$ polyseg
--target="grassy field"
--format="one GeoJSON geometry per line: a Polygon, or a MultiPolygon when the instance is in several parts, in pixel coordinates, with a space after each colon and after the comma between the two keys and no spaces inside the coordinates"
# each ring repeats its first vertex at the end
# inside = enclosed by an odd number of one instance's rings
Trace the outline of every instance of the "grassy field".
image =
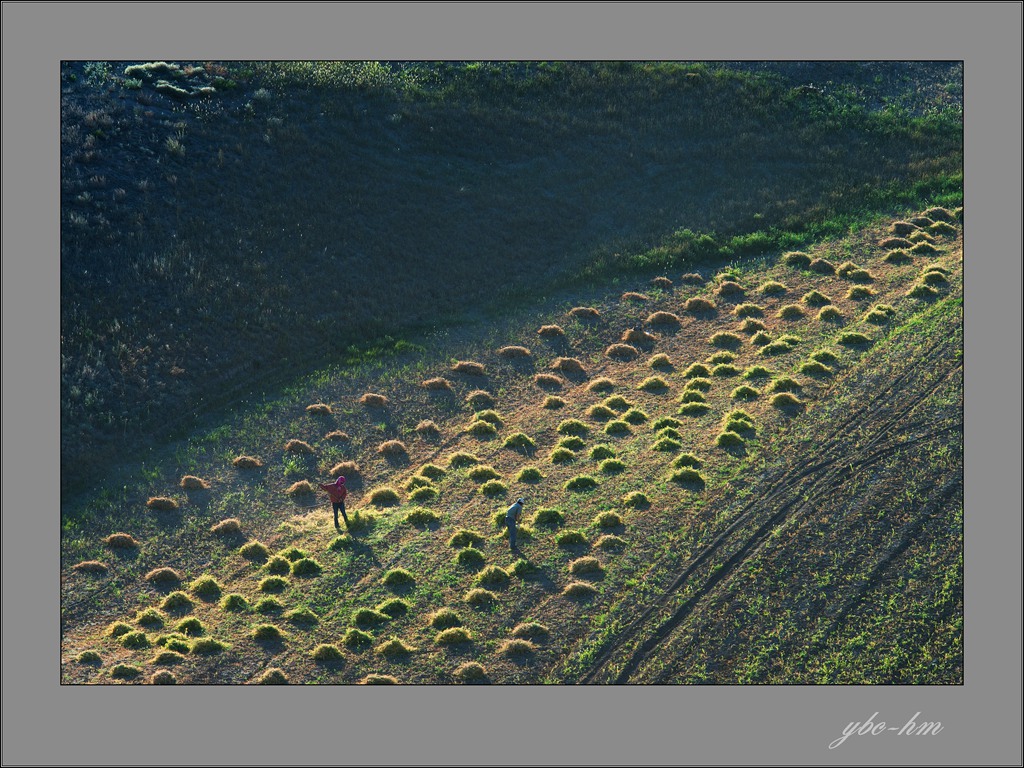
{"type": "Polygon", "coordinates": [[[61,680],[67,683],[713,683],[963,683],[962,379],[963,212],[954,191],[943,188],[927,204],[873,217],[828,236],[737,253],[717,234],[715,254],[688,251],[689,235],[620,256],[621,275],[594,259],[590,281],[569,280],[537,298],[447,324],[431,334],[329,365],[179,441],[154,447],[129,483],[81,495],[63,508],[61,680]],[[340,472],[349,477],[351,531],[335,531],[325,496],[308,490],[340,472]],[[519,495],[528,498],[519,554],[510,553],[498,519],[519,495]]]}
{"type": "Polygon", "coordinates": [[[962,195],[962,69],[954,63],[468,63],[65,62],[61,69],[61,475],[65,517],[78,515],[78,497],[133,483],[140,457],[153,472],[162,445],[217,426],[324,368],[407,351],[426,334],[504,315],[514,306],[540,314],[556,294],[636,279],[637,275],[778,252],[840,237],[879,218],[933,205],[957,206],[962,195]]]}

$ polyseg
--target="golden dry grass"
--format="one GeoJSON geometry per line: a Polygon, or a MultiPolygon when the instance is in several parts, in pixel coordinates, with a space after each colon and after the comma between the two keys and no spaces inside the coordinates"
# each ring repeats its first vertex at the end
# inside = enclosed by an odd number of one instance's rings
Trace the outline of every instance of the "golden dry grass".
{"type": "Polygon", "coordinates": [[[415,428],[415,431],[422,437],[432,439],[438,437],[441,433],[439,426],[432,420],[426,419],[419,422],[415,428]]]}
{"type": "Polygon", "coordinates": [[[483,364],[472,361],[457,361],[452,367],[452,372],[475,376],[483,376],[485,373],[485,368],[483,364]]]}
{"type": "Polygon", "coordinates": [[[336,464],[331,468],[329,473],[332,477],[343,476],[347,478],[351,476],[359,475],[361,470],[357,462],[353,461],[343,461],[336,464]]]}
{"type": "Polygon", "coordinates": [[[325,435],[324,439],[334,442],[348,442],[352,439],[349,434],[340,430],[334,430],[325,435]]]}
{"type": "Polygon", "coordinates": [[[664,276],[661,276],[651,279],[651,285],[657,288],[665,290],[670,290],[673,288],[673,284],[672,280],[664,276]]]}
{"type": "Polygon", "coordinates": [[[434,377],[423,381],[421,385],[424,388],[431,391],[453,391],[452,383],[448,379],[441,377],[434,377]]]}
{"type": "Polygon", "coordinates": [[[557,338],[564,337],[565,335],[564,329],[560,326],[553,324],[549,325],[544,325],[539,328],[537,334],[543,338],[557,338]]]}
{"type": "Polygon", "coordinates": [[[687,300],[683,308],[691,314],[698,314],[709,313],[715,311],[716,307],[714,302],[702,297],[694,297],[687,300]]]}
{"type": "Polygon", "coordinates": [[[91,560],[80,562],[72,566],[72,570],[81,573],[99,575],[106,574],[109,570],[107,565],[101,561],[91,560]]]}
{"type": "Polygon", "coordinates": [[[227,518],[213,525],[210,529],[211,533],[222,536],[229,536],[241,534],[241,522],[236,518],[227,518]]]}
{"type": "Polygon", "coordinates": [[[612,359],[623,360],[632,360],[639,356],[639,351],[636,347],[623,343],[610,345],[605,351],[605,356],[612,359]]]}
{"type": "Polygon", "coordinates": [[[313,447],[308,443],[302,440],[296,439],[289,439],[284,446],[284,450],[289,453],[304,455],[310,455],[314,453],[313,447]]]}
{"type": "Polygon", "coordinates": [[[493,407],[495,400],[492,394],[482,389],[471,391],[465,398],[466,403],[476,408],[486,408],[493,407]]]}
{"type": "Polygon", "coordinates": [[[173,568],[167,567],[158,567],[148,572],[144,577],[147,582],[164,585],[171,584],[179,584],[183,579],[182,574],[173,568]]]}
{"type": "Polygon", "coordinates": [[[121,532],[117,532],[109,535],[102,540],[109,547],[113,549],[135,549],[139,547],[139,543],[134,537],[129,534],[121,532]]]}
{"type": "Polygon", "coordinates": [[[659,325],[678,326],[681,322],[679,316],[673,313],[665,311],[657,311],[648,316],[646,322],[650,325],[659,325]]]}
{"type": "Polygon", "coordinates": [[[911,247],[912,243],[907,239],[900,237],[890,237],[883,240],[879,243],[880,247],[888,249],[906,249],[911,247]]]}
{"type": "Polygon", "coordinates": [[[621,295],[621,300],[632,302],[645,302],[650,300],[650,297],[642,293],[631,291],[627,291],[621,295]]]}
{"type": "Polygon", "coordinates": [[[690,285],[700,285],[704,284],[705,280],[701,274],[694,272],[682,274],[679,282],[690,285]]]}
{"type": "Polygon", "coordinates": [[[890,228],[893,234],[899,237],[904,237],[911,234],[915,231],[919,229],[916,225],[908,221],[897,221],[892,224],[890,228]]]}
{"type": "Polygon", "coordinates": [[[302,480],[294,483],[286,489],[286,494],[290,496],[299,496],[310,495],[314,493],[314,489],[308,480],[302,480]]]}
{"type": "Polygon", "coordinates": [[[331,415],[333,411],[330,405],[323,403],[314,403],[316,404],[311,404],[306,407],[306,412],[312,415],[331,415]]]}
{"type": "Polygon", "coordinates": [[[368,392],[361,396],[359,400],[359,403],[365,406],[372,407],[382,407],[387,405],[389,401],[387,397],[381,394],[368,392]]]}
{"type": "Polygon", "coordinates": [[[573,308],[568,311],[567,315],[572,318],[579,320],[595,320],[600,317],[600,313],[596,308],[590,307],[579,306],[573,308]]]}
{"type": "Polygon", "coordinates": [[[564,373],[579,374],[586,374],[582,361],[576,358],[558,357],[551,363],[551,368],[564,373]]]}
{"type": "Polygon", "coordinates": [[[181,478],[179,485],[182,489],[189,490],[204,490],[210,488],[210,484],[204,479],[191,475],[186,475],[181,478]]]}
{"type": "Polygon", "coordinates": [[[523,359],[531,357],[531,351],[525,346],[510,345],[499,348],[497,354],[501,357],[507,359],[523,359]]]}
{"type": "Polygon", "coordinates": [[[159,511],[172,511],[178,509],[178,504],[176,500],[168,497],[152,497],[146,501],[147,508],[159,511]]]}
{"type": "Polygon", "coordinates": [[[541,373],[534,376],[533,380],[536,385],[544,389],[559,389],[563,387],[565,383],[564,380],[557,376],[550,374],[545,374],[541,373]]]}
{"type": "Polygon", "coordinates": [[[235,458],[232,462],[233,466],[240,469],[254,469],[262,467],[263,465],[262,461],[256,457],[246,455],[242,455],[235,458]]]}
{"type": "Polygon", "coordinates": [[[390,457],[398,457],[407,456],[408,452],[407,446],[401,440],[389,440],[380,444],[377,449],[378,454],[390,457]]]}

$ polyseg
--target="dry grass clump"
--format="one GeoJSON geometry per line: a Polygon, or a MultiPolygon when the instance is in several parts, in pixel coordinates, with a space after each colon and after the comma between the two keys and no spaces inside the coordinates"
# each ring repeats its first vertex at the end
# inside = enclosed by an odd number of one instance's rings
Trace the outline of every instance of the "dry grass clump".
{"type": "Polygon", "coordinates": [[[818,320],[822,322],[837,323],[842,321],[844,317],[840,310],[833,306],[826,306],[821,309],[817,316],[818,320]]]}
{"type": "Polygon", "coordinates": [[[491,465],[476,465],[468,472],[468,477],[475,482],[481,483],[491,479],[497,479],[501,477],[501,474],[495,470],[491,465]]]}
{"type": "Polygon", "coordinates": [[[765,331],[759,331],[751,337],[750,342],[753,346],[762,347],[772,342],[772,338],[771,335],[765,331]]]}
{"type": "Polygon", "coordinates": [[[190,591],[197,596],[209,600],[214,600],[220,597],[222,590],[221,585],[211,576],[206,575],[197,579],[190,585],[190,591]]]}
{"type": "Polygon", "coordinates": [[[709,340],[712,345],[720,348],[729,349],[738,349],[742,344],[742,338],[731,332],[719,332],[712,335],[709,340]]]}
{"type": "Polygon", "coordinates": [[[348,442],[352,439],[349,434],[340,430],[333,430],[325,435],[323,439],[334,442],[348,442]]]}
{"type": "Polygon", "coordinates": [[[228,518],[217,523],[210,528],[211,533],[220,536],[236,536],[241,534],[241,522],[236,518],[228,518]]]}
{"type": "Polygon", "coordinates": [[[564,373],[581,374],[585,374],[585,369],[582,362],[576,358],[558,357],[551,363],[551,368],[564,373]]]}
{"type": "Polygon", "coordinates": [[[935,270],[930,270],[923,273],[920,279],[922,283],[929,285],[940,285],[944,286],[948,284],[948,277],[945,273],[935,270]]]}
{"type": "Polygon", "coordinates": [[[623,332],[619,340],[625,344],[641,346],[650,345],[658,341],[656,337],[638,328],[631,328],[623,332]]]}
{"type": "Polygon", "coordinates": [[[719,297],[731,300],[741,298],[746,294],[746,289],[738,283],[732,280],[725,280],[720,283],[715,292],[719,297]]]}
{"type": "Polygon", "coordinates": [[[435,377],[424,380],[421,384],[422,387],[431,391],[445,391],[450,392],[453,390],[452,383],[447,379],[443,377],[435,377]]]}
{"type": "Polygon", "coordinates": [[[286,489],[286,494],[292,497],[313,495],[314,491],[313,487],[307,480],[302,480],[294,483],[286,489]]]}
{"type": "Polygon", "coordinates": [[[871,297],[876,294],[872,289],[866,286],[857,285],[850,288],[845,297],[850,300],[863,300],[871,297]]]}
{"type": "Polygon", "coordinates": [[[622,525],[622,521],[621,517],[618,513],[610,511],[605,511],[596,515],[593,522],[597,526],[601,528],[616,528],[622,525]]]}
{"type": "Polygon", "coordinates": [[[949,223],[955,223],[957,219],[954,213],[943,207],[932,207],[922,212],[922,215],[936,221],[941,221],[949,223]]]}
{"type": "Polygon", "coordinates": [[[738,375],[741,372],[739,368],[731,364],[724,363],[715,366],[712,370],[712,375],[716,377],[729,377],[738,375]]]}
{"type": "Polygon", "coordinates": [[[272,594],[280,593],[287,587],[289,582],[284,578],[280,576],[270,576],[261,580],[259,584],[260,591],[272,594]]]}
{"type": "Polygon", "coordinates": [[[713,301],[700,297],[694,297],[687,300],[684,306],[685,311],[694,314],[701,314],[715,312],[716,306],[713,301]]]}
{"type": "Polygon", "coordinates": [[[650,501],[645,493],[638,491],[634,491],[627,494],[623,497],[623,505],[635,509],[647,509],[650,505],[650,501]]]}
{"type": "Polygon", "coordinates": [[[637,389],[648,392],[653,393],[665,392],[669,387],[668,383],[662,378],[657,376],[653,376],[647,378],[638,385],[637,384],[637,389]]]}
{"type": "Polygon", "coordinates": [[[370,503],[378,507],[386,507],[399,505],[400,497],[397,491],[393,488],[386,486],[373,489],[368,496],[370,503]]]}
{"type": "Polygon", "coordinates": [[[821,362],[812,360],[803,363],[799,368],[799,372],[806,375],[814,377],[831,376],[835,371],[821,362]]]}
{"type": "MultiPolygon", "coordinates": [[[[498,587],[505,586],[509,580],[509,575],[507,571],[495,565],[491,565],[483,569],[478,575],[475,580],[476,583],[486,587],[498,587]]],[[[462,550],[464,552],[469,550],[462,550]]]]}
{"type": "Polygon", "coordinates": [[[178,509],[178,502],[172,498],[166,497],[150,497],[146,503],[147,508],[157,511],[172,511],[178,509]]]}
{"type": "Polygon", "coordinates": [[[204,479],[191,475],[186,475],[181,478],[179,485],[182,489],[189,490],[205,490],[210,488],[210,484],[204,479]]]}
{"type": "Polygon", "coordinates": [[[310,655],[316,662],[335,662],[340,661],[344,658],[343,654],[337,646],[333,644],[319,644],[313,650],[310,655]]]}
{"type": "Polygon", "coordinates": [[[504,359],[523,359],[531,357],[531,352],[527,347],[515,345],[503,346],[497,350],[497,354],[504,359]]]}
{"type": "Polygon", "coordinates": [[[540,327],[536,333],[543,338],[560,338],[565,336],[564,329],[560,326],[553,324],[549,325],[545,325],[540,327]]]}
{"type": "Polygon", "coordinates": [[[262,461],[256,457],[246,455],[242,455],[235,458],[232,463],[234,467],[241,469],[254,469],[262,467],[263,465],[262,461]]]}
{"type": "Polygon", "coordinates": [[[600,315],[599,311],[592,307],[585,307],[582,306],[573,308],[567,313],[569,317],[581,320],[592,320],[597,319],[600,315]]]}
{"type": "Polygon", "coordinates": [[[518,624],[513,629],[511,633],[513,638],[524,639],[534,641],[545,640],[550,637],[550,629],[545,625],[535,621],[531,621],[518,624]]]}
{"type": "Polygon", "coordinates": [[[415,576],[409,571],[403,568],[393,568],[386,572],[382,578],[381,583],[389,587],[403,587],[415,585],[416,581],[415,576]]]}
{"type": "Polygon", "coordinates": [[[648,316],[646,323],[652,325],[677,326],[681,324],[679,316],[673,313],[665,311],[657,311],[648,316]]]}
{"type": "Polygon", "coordinates": [[[412,646],[408,646],[398,638],[392,637],[390,640],[384,643],[377,648],[377,653],[383,656],[392,658],[397,657],[403,657],[418,650],[412,646]]]}
{"type": "Polygon", "coordinates": [[[730,351],[720,351],[707,358],[707,363],[715,365],[723,363],[730,363],[735,361],[736,355],[730,351]]]}
{"type": "Polygon", "coordinates": [[[782,257],[783,264],[800,269],[806,269],[811,264],[811,258],[807,253],[796,251],[785,253],[782,257]]]}
{"type": "Polygon", "coordinates": [[[492,497],[503,496],[508,492],[508,488],[507,484],[499,480],[489,480],[480,486],[480,493],[485,496],[492,497]]]}
{"type": "Polygon", "coordinates": [[[940,293],[932,286],[921,283],[914,286],[906,295],[911,298],[928,300],[936,298],[940,293]]]}
{"type": "Polygon", "coordinates": [[[773,396],[770,402],[773,407],[780,408],[790,408],[799,406],[803,403],[795,395],[789,392],[783,392],[773,396]]]}
{"type": "Polygon", "coordinates": [[[287,677],[283,671],[277,668],[268,668],[261,676],[255,679],[254,684],[261,685],[287,685],[289,682],[287,677]]]}
{"type": "Polygon", "coordinates": [[[834,275],[836,272],[836,265],[828,259],[820,258],[812,260],[808,266],[810,270],[819,274],[828,275],[834,275]]]}
{"type": "Polygon", "coordinates": [[[672,280],[664,276],[659,276],[651,279],[651,285],[662,290],[669,290],[673,288],[673,284],[672,280]]]}
{"type": "Polygon", "coordinates": [[[184,578],[179,571],[169,567],[159,567],[148,572],[144,577],[146,581],[160,586],[164,586],[180,584],[184,578]]]}
{"type": "Polygon", "coordinates": [[[731,399],[748,401],[758,398],[760,394],[758,390],[748,385],[742,385],[735,388],[731,393],[731,399]]]}
{"type": "Polygon", "coordinates": [[[462,626],[462,620],[453,609],[445,607],[440,609],[431,615],[429,621],[430,626],[436,629],[444,629],[462,626]]]}
{"type": "Polygon", "coordinates": [[[464,601],[471,606],[478,607],[493,605],[497,600],[497,595],[489,590],[482,588],[475,588],[468,591],[464,597],[464,601]]]}
{"type": "Polygon", "coordinates": [[[589,391],[597,393],[602,393],[612,391],[616,385],[612,380],[606,377],[600,377],[593,380],[588,384],[587,389],[589,391]]]}
{"type": "Polygon", "coordinates": [[[435,644],[444,646],[459,645],[472,642],[472,635],[469,631],[462,627],[450,627],[439,632],[435,637],[435,644]]]}
{"type": "Polygon", "coordinates": [[[297,454],[309,455],[314,453],[313,447],[307,442],[297,439],[290,439],[285,443],[284,450],[287,452],[297,454]]]}
{"type": "Polygon", "coordinates": [[[133,679],[142,674],[141,670],[137,667],[126,664],[118,664],[111,669],[111,678],[116,679],[133,679]]]}
{"type": "Polygon", "coordinates": [[[919,242],[911,248],[911,252],[916,255],[931,256],[938,254],[940,252],[938,248],[927,242],[919,242]]]}
{"type": "Polygon", "coordinates": [[[329,474],[334,477],[340,476],[349,477],[358,475],[362,472],[359,466],[355,461],[343,461],[334,465],[330,470],[329,474]]]}
{"type": "Polygon", "coordinates": [[[455,678],[464,683],[474,683],[485,682],[487,678],[486,670],[479,662],[472,661],[464,663],[457,667],[453,674],[455,678]]]}
{"type": "Polygon", "coordinates": [[[607,423],[604,429],[605,434],[616,436],[621,436],[631,434],[631,430],[628,422],[616,419],[607,423]]]}
{"type": "Polygon", "coordinates": [[[441,433],[439,426],[434,421],[427,419],[420,421],[415,428],[416,433],[422,437],[428,439],[436,439],[441,433]]]}
{"type": "Polygon", "coordinates": [[[464,452],[457,452],[449,456],[448,463],[449,468],[454,469],[458,469],[463,468],[477,464],[480,460],[475,455],[464,452]]]}
{"type": "Polygon", "coordinates": [[[572,561],[569,565],[569,573],[576,576],[590,576],[599,575],[604,572],[604,568],[598,559],[592,556],[586,556],[572,561]]]}
{"type": "Polygon", "coordinates": [[[381,394],[367,392],[359,399],[359,403],[365,406],[372,407],[382,407],[387,405],[389,401],[387,397],[381,394]]]}
{"type": "Polygon", "coordinates": [[[588,417],[597,421],[605,421],[616,418],[617,414],[613,410],[602,404],[597,404],[589,407],[586,413],[588,417]]]}
{"type": "Polygon", "coordinates": [[[291,569],[291,561],[287,558],[281,555],[276,555],[269,559],[264,566],[268,573],[275,575],[285,575],[290,573],[291,569]]]}
{"type": "Polygon", "coordinates": [[[407,457],[408,453],[407,447],[401,440],[389,440],[380,444],[377,449],[378,453],[387,457],[407,457]]]}
{"type": "Polygon", "coordinates": [[[671,370],[673,367],[670,357],[662,352],[651,357],[648,363],[649,367],[656,369],[660,369],[671,370]]]}
{"type": "Polygon", "coordinates": [[[701,416],[709,412],[710,408],[707,404],[698,402],[690,402],[681,406],[678,412],[680,415],[689,416],[701,416]]]}
{"type": "Polygon", "coordinates": [[[712,383],[710,379],[703,377],[696,377],[688,380],[684,388],[685,391],[693,391],[708,392],[712,387],[712,383]]]}
{"type": "Polygon", "coordinates": [[[536,385],[543,389],[561,389],[564,385],[564,380],[559,377],[552,374],[541,373],[535,375],[533,380],[536,385]]]}
{"type": "Polygon", "coordinates": [[[333,411],[330,405],[323,403],[315,403],[307,406],[305,410],[308,413],[312,415],[331,415],[333,411]]]}
{"type": "Polygon", "coordinates": [[[897,221],[892,223],[890,228],[893,234],[899,237],[905,237],[920,229],[916,225],[908,221],[897,221]]]}
{"type": "Polygon", "coordinates": [[[129,534],[121,532],[117,532],[109,535],[102,540],[109,548],[117,550],[134,549],[139,548],[139,542],[129,534]]]}
{"type": "Polygon", "coordinates": [[[267,643],[280,643],[284,641],[286,636],[276,625],[270,624],[260,624],[252,630],[251,637],[255,640],[267,643]]]}
{"type": "Polygon", "coordinates": [[[687,368],[682,374],[683,378],[688,379],[699,377],[706,377],[711,375],[710,369],[706,366],[700,363],[694,363],[687,368]]]}
{"type": "Polygon", "coordinates": [[[535,644],[528,640],[516,638],[505,641],[500,645],[497,652],[499,655],[511,657],[520,657],[532,655],[536,652],[537,648],[535,644]]]}
{"type": "Polygon", "coordinates": [[[928,228],[928,232],[933,235],[946,237],[947,236],[955,236],[958,231],[955,227],[945,222],[936,222],[929,227],[928,228]]]}
{"type": "Polygon", "coordinates": [[[472,422],[466,429],[467,433],[473,436],[483,438],[496,436],[498,430],[494,423],[479,419],[472,422]]]}
{"type": "Polygon", "coordinates": [[[913,257],[904,249],[893,249],[882,259],[887,263],[898,265],[906,264],[913,261],[913,257]]]}
{"type": "Polygon", "coordinates": [[[863,333],[850,331],[842,334],[837,338],[837,343],[848,346],[852,346],[865,345],[870,343],[871,339],[863,333]]]}
{"type": "Polygon", "coordinates": [[[472,361],[457,361],[452,367],[452,371],[458,373],[475,376],[481,376],[485,375],[485,367],[480,363],[472,361]]]}
{"type": "Polygon", "coordinates": [[[691,285],[702,285],[706,282],[704,278],[701,274],[694,272],[683,274],[680,278],[680,283],[691,285]]]}
{"type": "Polygon", "coordinates": [[[804,317],[804,311],[798,304],[789,304],[780,308],[777,315],[780,319],[789,320],[797,320],[804,317]]]}
{"type": "Polygon", "coordinates": [[[166,611],[177,613],[183,613],[192,609],[194,605],[193,601],[184,592],[178,591],[174,591],[167,595],[161,604],[161,608],[166,611]]]}
{"type": "Polygon", "coordinates": [[[474,390],[467,395],[465,402],[474,408],[485,408],[492,407],[495,403],[493,395],[485,390],[474,390]]]}
{"type": "Polygon", "coordinates": [[[845,277],[851,282],[860,283],[866,283],[873,282],[875,278],[868,270],[859,268],[849,271],[845,277]]]}
{"type": "Polygon", "coordinates": [[[926,228],[930,226],[934,223],[934,220],[926,216],[919,215],[919,216],[912,217],[909,221],[916,226],[920,228],[926,228]]]}
{"type": "Polygon", "coordinates": [[[394,676],[376,673],[370,673],[360,680],[360,685],[396,685],[400,683],[394,676]]]}
{"type": "Polygon", "coordinates": [[[934,245],[935,239],[932,235],[927,232],[922,230],[917,230],[907,238],[914,244],[923,242],[934,245]]]}
{"type": "Polygon", "coordinates": [[[108,566],[102,562],[94,560],[80,562],[72,566],[72,570],[81,573],[100,575],[108,573],[108,566]]]}
{"type": "Polygon", "coordinates": [[[551,410],[556,410],[565,407],[566,403],[564,399],[553,395],[549,395],[545,399],[542,405],[543,408],[551,410]]]}
{"type": "Polygon", "coordinates": [[[314,576],[319,575],[322,571],[322,566],[314,560],[309,558],[302,558],[293,562],[291,566],[291,574],[298,576],[314,576]]]}
{"type": "Polygon", "coordinates": [[[629,291],[622,293],[621,300],[624,301],[636,302],[639,303],[649,301],[649,296],[638,292],[629,291]]]}
{"type": "Polygon", "coordinates": [[[912,247],[912,242],[905,238],[901,237],[890,237],[883,240],[879,244],[880,247],[888,249],[903,249],[912,247]]]}
{"type": "Polygon", "coordinates": [[[571,599],[585,600],[594,597],[597,593],[597,589],[591,584],[584,582],[572,582],[563,589],[562,595],[571,599]]]}
{"type": "Polygon", "coordinates": [[[747,302],[738,305],[734,308],[733,313],[737,318],[745,319],[746,318],[758,318],[764,316],[764,308],[754,303],[747,302]]]}

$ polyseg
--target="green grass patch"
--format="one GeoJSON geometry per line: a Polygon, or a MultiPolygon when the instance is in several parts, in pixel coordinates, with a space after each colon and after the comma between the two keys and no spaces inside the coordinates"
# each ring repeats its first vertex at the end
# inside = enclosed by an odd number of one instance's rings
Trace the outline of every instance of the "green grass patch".
{"type": "Polygon", "coordinates": [[[386,572],[381,581],[385,586],[392,587],[409,587],[416,585],[416,580],[413,574],[409,571],[403,568],[395,568],[386,572]]]}
{"type": "Polygon", "coordinates": [[[280,576],[269,576],[260,581],[259,587],[260,591],[267,593],[271,593],[275,594],[283,592],[288,585],[288,581],[284,578],[280,576]]]}
{"type": "Polygon", "coordinates": [[[728,351],[722,351],[711,355],[708,359],[708,363],[716,365],[730,363],[734,362],[737,356],[733,353],[728,351]]]}
{"type": "Polygon", "coordinates": [[[119,639],[122,646],[131,650],[137,650],[149,648],[151,644],[145,632],[137,630],[133,630],[120,635],[119,639]]]}
{"type": "Polygon", "coordinates": [[[767,331],[767,326],[762,322],[758,320],[748,318],[741,324],[740,329],[741,332],[749,334],[754,334],[767,331]]]}
{"type": "Polygon", "coordinates": [[[449,546],[458,548],[465,547],[476,547],[482,545],[486,539],[477,532],[464,528],[457,531],[448,541],[449,546]]]}
{"type": "Polygon", "coordinates": [[[868,299],[875,295],[875,293],[871,288],[861,285],[850,287],[846,295],[846,299],[858,301],[868,299]]]}
{"type": "Polygon", "coordinates": [[[231,612],[246,612],[250,610],[250,605],[248,600],[242,595],[238,593],[232,593],[225,596],[221,602],[221,608],[226,611],[231,612]]]}
{"type": "Polygon", "coordinates": [[[802,388],[802,384],[793,378],[784,376],[777,379],[772,382],[767,389],[768,392],[799,392],[802,388]]]}
{"type": "Polygon", "coordinates": [[[183,654],[177,651],[163,650],[156,654],[150,664],[167,666],[179,664],[184,662],[185,658],[183,654]]]}
{"type": "Polygon", "coordinates": [[[671,370],[673,366],[672,362],[668,355],[663,353],[658,353],[650,358],[648,362],[649,367],[656,370],[671,370]]]}
{"type": "Polygon", "coordinates": [[[652,425],[652,429],[657,432],[661,432],[664,428],[672,428],[677,429],[682,426],[682,422],[672,417],[659,417],[652,425]]]}
{"type": "Polygon", "coordinates": [[[617,419],[607,423],[604,428],[604,433],[610,436],[619,436],[628,435],[632,433],[629,423],[621,419],[617,419]]]}
{"type": "Polygon", "coordinates": [[[557,396],[549,395],[545,399],[542,405],[543,408],[551,410],[556,410],[565,407],[566,401],[562,398],[557,396]]]}
{"type": "Polygon", "coordinates": [[[398,638],[393,637],[376,648],[378,654],[389,658],[402,658],[418,649],[407,645],[398,638]]]}
{"type": "Polygon", "coordinates": [[[571,479],[565,483],[565,490],[570,491],[579,492],[592,490],[599,485],[598,481],[594,477],[587,475],[581,475],[571,479]]]}
{"type": "Polygon", "coordinates": [[[447,474],[446,470],[434,464],[428,463],[421,467],[418,474],[433,481],[441,480],[447,474]]]}
{"type": "Polygon", "coordinates": [[[828,349],[821,349],[813,352],[809,357],[814,361],[826,364],[836,364],[839,360],[838,356],[832,351],[828,349]]]}
{"type": "Polygon", "coordinates": [[[478,420],[471,423],[467,429],[467,433],[475,437],[481,437],[483,438],[496,436],[498,431],[496,427],[492,422],[478,420]]]}
{"type": "Polygon", "coordinates": [[[599,537],[595,542],[594,546],[599,549],[609,552],[620,552],[626,547],[626,541],[622,538],[613,534],[607,534],[599,537]]]}
{"type": "Polygon", "coordinates": [[[475,482],[482,483],[488,480],[501,478],[501,474],[495,470],[491,465],[474,465],[467,474],[469,478],[475,482]]]}
{"type": "Polygon", "coordinates": [[[720,448],[726,448],[743,447],[745,444],[743,437],[737,433],[730,430],[720,432],[715,441],[716,446],[720,448]]]}
{"type": "Polygon", "coordinates": [[[558,448],[564,448],[575,452],[581,450],[586,446],[585,442],[582,438],[575,436],[569,436],[560,439],[556,446],[558,448]]]}
{"type": "Polygon", "coordinates": [[[737,305],[733,310],[733,315],[740,319],[749,318],[757,318],[764,317],[764,308],[754,303],[747,302],[737,305]]]}
{"type": "Polygon", "coordinates": [[[899,248],[888,252],[883,259],[884,262],[896,265],[904,265],[912,262],[913,258],[906,250],[899,248]]]}
{"type": "Polygon", "coordinates": [[[932,286],[921,283],[914,286],[907,294],[908,297],[916,299],[933,300],[939,296],[939,292],[932,286]]]}
{"type": "Polygon", "coordinates": [[[486,560],[483,554],[479,550],[472,546],[465,547],[467,548],[460,549],[455,559],[457,565],[475,570],[481,568],[485,564],[486,560]]]}
{"type": "Polygon", "coordinates": [[[292,575],[303,577],[310,577],[320,575],[322,571],[322,566],[314,560],[309,558],[303,558],[292,563],[291,570],[292,575]]]}
{"type": "Polygon", "coordinates": [[[533,525],[554,528],[558,527],[564,524],[565,520],[564,515],[558,510],[554,508],[542,508],[538,510],[533,519],[533,525]]]}
{"type": "Polygon", "coordinates": [[[604,511],[595,516],[593,523],[596,527],[608,529],[622,526],[622,518],[618,513],[610,511],[604,511]]]}
{"type": "Polygon", "coordinates": [[[239,550],[239,554],[244,558],[253,562],[262,563],[266,561],[270,555],[269,549],[259,541],[251,541],[243,545],[239,550]]]}
{"type": "Polygon", "coordinates": [[[284,642],[286,635],[276,625],[270,624],[260,624],[253,629],[252,634],[253,639],[260,642],[271,643],[279,643],[284,642]]]}
{"type": "Polygon", "coordinates": [[[76,657],[76,661],[80,664],[87,665],[98,665],[102,664],[102,659],[99,653],[94,650],[87,650],[82,652],[76,657]]]}
{"type": "MultiPolygon", "coordinates": [[[[767,296],[778,296],[786,293],[788,289],[785,285],[777,281],[767,281],[758,288],[758,292],[767,296]]],[[[807,259],[805,266],[810,263],[810,258],[805,256],[807,259]]]]}
{"type": "Polygon", "coordinates": [[[142,670],[136,666],[125,664],[118,664],[111,668],[111,678],[116,679],[134,679],[142,674],[142,670]]]}
{"type": "Polygon", "coordinates": [[[812,360],[802,363],[798,370],[802,374],[814,377],[824,377],[834,375],[834,370],[819,361],[812,360]]]}
{"type": "Polygon", "coordinates": [[[175,631],[187,637],[197,637],[205,634],[205,627],[201,621],[195,617],[191,617],[182,621],[176,626],[175,631]]]}
{"type": "Polygon", "coordinates": [[[843,321],[844,317],[840,310],[833,306],[827,306],[822,308],[817,317],[820,322],[838,323],[843,321]]]}
{"type": "Polygon", "coordinates": [[[743,378],[750,380],[758,380],[770,378],[772,374],[770,370],[763,366],[758,365],[754,365],[747,368],[742,374],[743,378]]]}
{"type": "MultiPolygon", "coordinates": [[[[681,485],[694,486],[703,488],[705,484],[704,476],[696,469],[691,467],[683,467],[672,473],[669,478],[670,481],[681,485]]],[[[739,437],[734,433],[722,433],[734,435],[735,439],[739,437]]],[[[742,445],[742,438],[740,442],[742,445]]]]}
{"type": "Polygon", "coordinates": [[[472,642],[472,635],[468,630],[463,627],[450,627],[439,632],[435,637],[435,644],[443,646],[461,645],[472,642]]]}
{"type": "Polygon", "coordinates": [[[576,453],[566,448],[555,448],[550,455],[550,461],[554,464],[566,464],[574,462],[576,459],[576,453]]]}

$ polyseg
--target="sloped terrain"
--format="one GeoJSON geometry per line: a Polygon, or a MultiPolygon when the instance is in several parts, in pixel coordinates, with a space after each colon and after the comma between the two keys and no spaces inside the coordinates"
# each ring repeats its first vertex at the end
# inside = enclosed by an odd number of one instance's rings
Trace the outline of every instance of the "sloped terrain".
{"type": "Polygon", "coordinates": [[[484,333],[451,331],[387,364],[324,371],[278,400],[252,405],[250,414],[182,444],[169,464],[151,470],[146,485],[94,501],[87,519],[65,530],[62,572],[62,678],[63,682],[296,683],[515,683],[960,682],[962,678],[962,211],[933,208],[791,253],[775,252],[682,274],[656,275],[555,299],[542,316],[516,316],[484,333]],[[335,532],[324,495],[307,491],[341,472],[349,478],[351,532],[335,532]],[[497,520],[520,494],[528,499],[519,555],[512,554],[497,520]]]}

